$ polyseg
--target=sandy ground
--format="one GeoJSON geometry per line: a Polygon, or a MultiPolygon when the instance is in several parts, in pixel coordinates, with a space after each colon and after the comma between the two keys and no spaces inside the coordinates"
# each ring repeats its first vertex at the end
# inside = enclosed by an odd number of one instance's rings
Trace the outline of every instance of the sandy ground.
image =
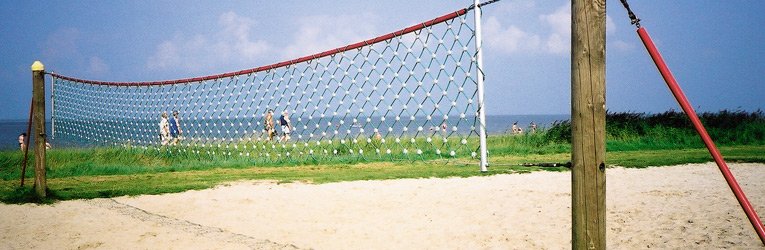
{"type": "MultiPolygon", "coordinates": [[[[272,182],[233,183],[212,189],[172,194],[58,202],[53,205],[0,205],[0,249],[281,249],[285,248],[342,249],[553,249],[570,248],[571,218],[570,172],[537,172],[528,174],[499,175],[486,177],[347,182],[318,185],[295,183],[277,185],[272,182]]],[[[714,163],[642,169],[611,168],[607,170],[607,245],[613,249],[676,248],[764,248],[714,163]]],[[[759,215],[765,214],[765,164],[731,164],[732,170],[759,215]]]]}

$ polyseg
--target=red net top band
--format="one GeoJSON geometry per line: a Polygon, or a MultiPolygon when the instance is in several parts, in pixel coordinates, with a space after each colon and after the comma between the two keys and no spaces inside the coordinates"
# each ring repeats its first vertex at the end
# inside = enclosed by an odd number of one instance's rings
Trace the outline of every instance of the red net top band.
{"type": "Polygon", "coordinates": [[[265,71],[296,64],[328,56],[359,48],[364,46],[373,44],[420,30],[452,19],[463,15],[467,13],[468,9],[463,9],[438,17],[434,19],[374,38],[351,44],[322,52],[306,56],[269,65],[248,69],[220,74],[172,80],[139,82],[114,82],[87,80],[70,77],[54,73],[48,73],[52,76],[64,80],[90,84],[99,85],[124,86],[141,86],[164,85],[188,83],[219,79],[265,71]]]}

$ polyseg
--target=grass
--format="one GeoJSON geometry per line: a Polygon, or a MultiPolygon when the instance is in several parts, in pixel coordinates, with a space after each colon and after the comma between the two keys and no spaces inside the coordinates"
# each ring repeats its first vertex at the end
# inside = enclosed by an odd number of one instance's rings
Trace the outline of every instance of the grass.
{"type": "MultiPolygon", "coordinates": [[[[191,147],[184,151],[174,148],[148,149],[113,147],[89,149],[57,149],[49,151],[47,156],[49,197],[41,200],[35,197],[31,188],[34,176],[31,166],[26,173],[29,185],[19,188],[21,154],[17,151],[0,151],[0,201],[7,203],[46,202],[60,200],[146,194],[157,194],[209,188],[229,182],[243,180],[273,180],[279,182],[297,182],[322,183],[344,181],[419,178],[463,177],[511,173],[526,173],[539,170],[556,171],[568,171],[563,167],[523,167],[523,163],[557,162],[562,163],[570,160],[570,123],[563,121],[548,129],[534,134],[518,135],[493,135],[488,138],[491,166],[488,173],[479,173],[476,159],[467,156],[453,157],[436,155],[431,148],[420,155],[395,152],[389,157],[372,157],[340,153],[337,157],[314,158],[306,157],[283,160],[276,158],[224,156],[223,151],[215,155],[197,155],[191,147]]],[[[695,133],[683,119],[683,114],[672,111],[653,115],[630,113],[608,114],[607,119],[607,164],[628,167],[641,167],[708,162],[712,159],[695,133]]],[[[722,111],[717,113],[705,113],[700,116],[728,162],[765,162],[765,116],[762,112],[722,111]]],[[[473,138],[461,146],[453,141],[445,147],[469,149],[477,147],[477,141],[473,138]]],[[[371,153],[377,145],[366,144],[362,141],[357,147],[371,153]]],[[[338,144],[327,148],[342,151],[348,146],[338,144]]],[[[424,142],[416,141],[416,145],[426,149],[424,142]]]]}

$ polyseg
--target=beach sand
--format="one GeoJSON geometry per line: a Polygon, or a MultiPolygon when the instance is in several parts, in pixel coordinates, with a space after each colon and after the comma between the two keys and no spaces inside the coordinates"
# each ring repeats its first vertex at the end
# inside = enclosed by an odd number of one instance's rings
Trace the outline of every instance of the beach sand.
{"type": "MultiPolygon", "coordinates": [[[[526,174],[497,175],[484,177],[343,182],[317,185],[298,183],[278,184],[274,182],[237,182],[210,189],[172,194],[85,200],[62,201],[51,205],[0,205],[0,249],[293,249],[570,249],[571,235],[571,172],[535,172],[526,174]]],[[[764,248],[714,163],[640,169],[607,168],[607,247],[614,249],[673,248],[764,248]]],[[[761,218],[765,212],[765,164],[730,164],[732,171],[761,218]]]]}

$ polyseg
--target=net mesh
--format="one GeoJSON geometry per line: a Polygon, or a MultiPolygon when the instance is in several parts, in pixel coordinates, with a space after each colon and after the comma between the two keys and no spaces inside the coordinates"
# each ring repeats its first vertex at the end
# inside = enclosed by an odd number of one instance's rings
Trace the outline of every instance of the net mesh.
{"type": "Polygon", "coordinates": [[[420,159],[467,156],[476,157],[478,148],[477,80],[475,33],[466,10],[441,18],[365,42],[351,50],[345,47],[287,62],[228,74],[177,81],[134,83],[94,82],[53,74],[53,136],[57,144],[80,146],[121,146],[190,154],[256,157],[267,159],[348,157],[410,159],[420,159]]]}

